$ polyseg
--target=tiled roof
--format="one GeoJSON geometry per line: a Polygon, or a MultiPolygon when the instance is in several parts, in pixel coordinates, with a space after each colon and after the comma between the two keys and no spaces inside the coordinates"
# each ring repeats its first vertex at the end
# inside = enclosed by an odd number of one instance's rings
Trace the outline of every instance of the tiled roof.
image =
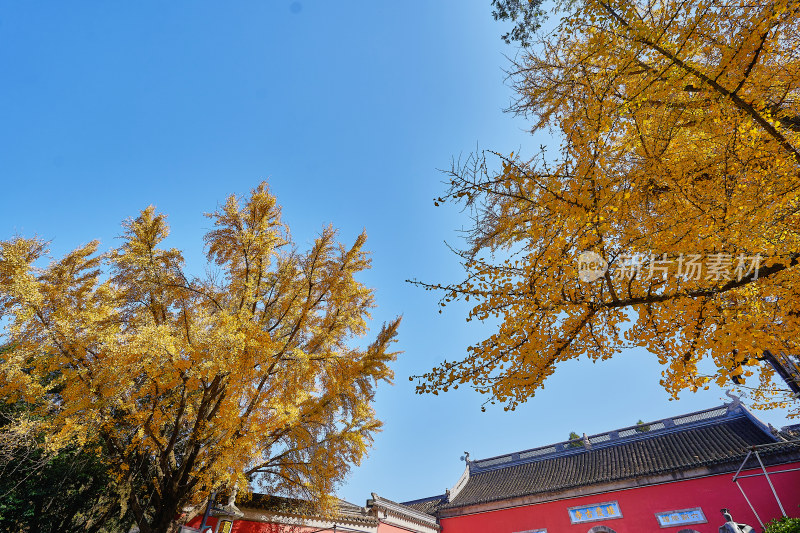
{"type": "Polygon", "coordinates": [[[444,503],[446,503],[447,494],[443,494],[441,495],[419,499],[401,503],[406,506],[427,514],[433,515],[438,508],[444,503]]]}
{"type": "Polygon", "coordinates": [[[785,438],[790,439],[795,439],[800,438],[800,424],[795,424],[791,425],[785,426],[780,429],[785,438]]]}
{"type": "MultiPolygon", "coordinates": [[[[716,471],[736,471],[751,447],[775,442],[779,439],[736,402],[725,406],[591,436],[496,457],[468,462],[468,470],[451,492],[451,502],[440,496],[407,502],[406,505],[434,514],[440,509],[450,509],[520,497],[565,491],[575,488],[709,467],[716,471]]],[[[764,457],[789,454],[800,457],[800,443],[787,443],[761,452],[764,457]]]]}
{"type": "MultiPolygon", "coordinates": [[[[435,516],[408,505],[392,501],[372,493],[372,498],[367,501],[367,506],[374,511],[385,512],[387,520],[394,517],[401,521],[408,521],[425,527],[427,531],[434,532],[440,531],[440,527],[435,516]]],[[[388,523],[395,525],[400,525],[390,520],[388,523]]]]}
{"type": "MultiPolygon", "coordinates": [[[[313,517],[323,517],[318,508],[311,502],[304,500],[265,494],[254,493],[244,498],[238,504],[243,510],[252,509],[282,515],[313,517]]],[[[370,523],[375,522],[375,518],[365,515],[365,509],[355,504],[340,499],[336,499],[333,510],[323,514],[328,518],[344,519],[348,521],[370,523]]]]}

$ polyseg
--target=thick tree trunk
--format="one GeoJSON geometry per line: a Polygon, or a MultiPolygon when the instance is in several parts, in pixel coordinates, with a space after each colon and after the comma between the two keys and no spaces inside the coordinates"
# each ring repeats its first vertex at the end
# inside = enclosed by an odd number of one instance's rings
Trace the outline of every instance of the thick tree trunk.
{"type": "Polygon", "coordinates": [[[133,494],[129,500],[135,516],[137,525],[142,533],[176,533],[181,523],[179,519],[180,511],[180,503],[187,494],[162,493],[159,504],[153,511],[153,514],[149,519],[141,508],[140,504],[133,494]]]}
{"type": "Polygon", "coordinates": [[[39,523],[42,511],[43,504],[42,497],[40,496],[35,498],[34,503],[34,510],[30,525],[30,529],[31,533],[40,533],[40,523],[39,523]]]}
{"type": "Polygon", "coordinates": [[[180,525],[178,518],[179,514],[178,504],[179,499],[166,495],[162,500],[162,504],[153,518],[152,523],[152,529],[153,533],[176,533],[180,525]]]}
{"type": "MultiPolygon", "coordinates": [[[[142,533],[174,533],[178,531],[182,521],[179,517],[196,483],[192,480],[186,483],[176,483],[168,481],[177,474],[173,471],[171,476],[161,480],[159,493],[149,502],[142,504],[136,494],[130,494],[129,504],[134,512],[137,524],[142,533]]],[[[195,454],[191,454],[187,461],[194,463],[195,454]]]]}

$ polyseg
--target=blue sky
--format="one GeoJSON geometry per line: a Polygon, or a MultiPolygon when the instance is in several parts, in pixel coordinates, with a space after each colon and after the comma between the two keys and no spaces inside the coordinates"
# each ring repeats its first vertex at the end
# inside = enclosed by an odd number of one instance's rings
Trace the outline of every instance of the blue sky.
{"type": "MultiPolygon", "coordinates": [[[[361,505],[371,492],[399,501],[441,493],[455,482],[464,468],[458,457],[466,450],[476,459],[563,440],[570,431],[593,433],[721,404],[722,390],[710,390],[671,402],[658,384],[660,369],[652,356],[636,350],[604,363],[572,362],[559,369],[544,391],[512,414],[493,407],[481,414],[482,397],[463,389],[436,397],[415,395],[407,376],[426,371],[439,360],[457,358],[488,329],[465,321],[465,307],[451,306],[439,315],[436,296],[410,285],[403,280],[454,281],[461,276],[457,260],[443,242],[458,243],[457,230],[469,221],[456,208],[434,207],[432,199],[444,191],[440,169],[448,167],[451,158],[482,148],[529,153],[550,139],[525,134],[526,122],[502,112],[514,95],[504,82],[504,69],[516,50],[501,43],[504,27],[491,19],[490,1],[423,1],[389,2],[342,1],[132,2],[0,2],[0,239],[23,233],[51,239],[54,256],[97,237],[111,248],[123,221],[151,203],[170,216],[171,244],[184,250],[189,268],[202,273],[202,236],[209,226],[203,216],[231,193],[245,194],[261,180],[267,178],[297,242],[308,242],[329,222],[340,229],[343,241],[352,241],[365,227],[374,268],[362,279],[377,290],[376,324],[403,314],[395,386],[380,388],[376,406],[385,427],[365,464],[354,470],[339,494],[361,505]]],[[[785,424],[783,412],[756,413],[776,426],[785,424]]]]}

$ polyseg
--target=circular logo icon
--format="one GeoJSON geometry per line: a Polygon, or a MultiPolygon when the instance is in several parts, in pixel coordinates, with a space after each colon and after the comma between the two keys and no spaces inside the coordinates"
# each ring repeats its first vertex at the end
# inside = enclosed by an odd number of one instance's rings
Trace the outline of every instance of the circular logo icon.
{"type": "Polygon", "coordinates": [[[606,261],[598,253],[591,251],[580,253],[578,260],[578,276],[581,281],[586,282],[592,282],[603,277],[606,272],[608,265],[606,261]]]}

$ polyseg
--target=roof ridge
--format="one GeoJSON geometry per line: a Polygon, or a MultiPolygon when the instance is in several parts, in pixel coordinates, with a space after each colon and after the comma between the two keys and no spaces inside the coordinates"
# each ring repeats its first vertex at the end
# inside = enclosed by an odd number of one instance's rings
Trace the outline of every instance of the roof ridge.
{"type": "Polygon", "coordinates": [[[371,493],[372,498],[367,503],[367,507],[379,506],[401,514],[423,521],[423,522],[436,524],[436,518],[429,514],[418,510],[401,503],[379,496],[378,493],[371,493]]]}
{"type": "Polygon", "coordinates": [[[421,503],[438,499],[443,499],[448,495],[445,493],[433,496],[425,497],[407,501],[401,502],[394,502],[399,504],[407,506],[411,504],[421,503]]]}
{"type": "Polygon", "coordinates": [[[669,433],[703,427],[724,420],[730,420],[748,416],[747,410],[737,401],[718,406],[645,423],[628,426],[600,433],[541,446],[481,459],[469,461],[469,473],[479,473],[566,455],[580,453],[595,448],[602,448],[651,438],[669,433]]]}

